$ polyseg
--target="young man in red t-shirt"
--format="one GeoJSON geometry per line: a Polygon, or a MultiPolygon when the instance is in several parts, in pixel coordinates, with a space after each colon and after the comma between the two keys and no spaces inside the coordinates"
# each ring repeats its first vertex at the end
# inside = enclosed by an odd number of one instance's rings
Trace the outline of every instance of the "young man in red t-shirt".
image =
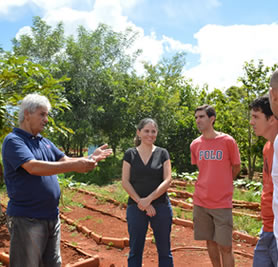
{"type": "Polygon", "coordinates": [[[273,154],[274,150],[273,145],[276,136],[278,132],[278,120],[274,116],[271,110],[268,96],[264,96],[258,98],[250,104],[251,114],[251,118],[250,123],[253,127],[255,135],[264,137],[267,141],[263,149],[263,157],[264,161],[263,174],[263,189],[261,197],[261,215],[263,223],[263,226],[261,230],[259,239],[254,252],[253,267],[259,267],[263,266],[270,267],[276,267],[278,259],[278,252],[275,237],[273,231],[273,226],[274,216],[272,208],[273,192],[273,184],[271,175],[273,159],[273,154]]]}
{"type": "Polygon", "coordinates": [[[232,248],[232,233],[233,227],[232,208],[233,180],[240,171],[240,156],[237,144],[231,136],[214,130],[214,124],[216,117],[216,113],[213,107],[208,105],[199,106],[195,111],[195,116],[197,127],[202,135],[193,141],[190,146],[191,152],[191,163],[198,166],[199,172],[198,178],[195,184],[195,191],[193,197],[194,209],[193,213],[194,229],[194,236],[195,240],[206,240],[209,256],[214,267],[218,267],[222,266],[227,267],[234,266],[234,258],[232,248]]]}

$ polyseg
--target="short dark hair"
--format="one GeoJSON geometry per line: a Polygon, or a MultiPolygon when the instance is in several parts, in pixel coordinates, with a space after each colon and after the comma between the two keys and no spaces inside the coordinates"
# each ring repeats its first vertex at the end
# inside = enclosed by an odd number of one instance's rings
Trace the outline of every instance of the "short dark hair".
{"type": "Polygon", "coordinates": [[[273,113],[270,106],[269,96],[267,95],[263,95],[265,96],[261,96],[254,100],[249,106],[249,108],[255,111],[261,111],[266,117],[268,120],[273,114],[273,113]]]}
{"type": "Polygon", "coordinates": [[[214,107],[211,106],[207,104],[203,104],[205,105],[198,106],[195,110],[195,115],[197,111],[205,110],[206,113],[208,117],[214,116],[215,118],[216,116],[216,112],[214,108],[214,107]]]}
{"type": "Polygon", "coordinates": [[[216,118],[216,112],[214,108],[215,107],[210,106],[212,105],[204,104],[205,105],[198,106],[195,110],[195,115],[197,111],[201,111],[204,110],[209,118],[213,116],[215,117],[215,121],[214,119],[213,124],[214,125],[216,118]]]}

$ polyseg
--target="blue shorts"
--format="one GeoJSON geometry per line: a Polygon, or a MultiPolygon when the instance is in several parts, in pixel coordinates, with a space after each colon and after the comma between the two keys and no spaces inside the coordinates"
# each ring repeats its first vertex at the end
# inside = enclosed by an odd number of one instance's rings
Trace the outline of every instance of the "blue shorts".
{"type": "Polygon", "coordinates": [[[260,233],[260,237],[255,248],[254,253],[253,263],[253,267],[277,267],[278,257],[278,253],[277,249],[276,240],[273,232],[265,232],[264,233],[263,228],[260,233]]]}

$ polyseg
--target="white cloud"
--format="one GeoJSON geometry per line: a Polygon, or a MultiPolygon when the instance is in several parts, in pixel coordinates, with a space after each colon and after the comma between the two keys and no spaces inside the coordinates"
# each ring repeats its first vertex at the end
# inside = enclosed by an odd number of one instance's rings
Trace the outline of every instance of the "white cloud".
{"type": "MultiPolygon", "coordinates": [[[[135,0],[131,1],[128,6],[125,1],[119,0],[96,0],[93,4],[92,8],[86,11],[82,10],[77,10],[72,8],[68,5],[62,5],[58,8],[51,8],[46,11],[43,19],[50,25],[54,26],[60,21],[64,22],[65,30],[65,34],[72,34],[76,32],[76,28],[81,25],[90,30],[95,30],[99,23],[104,23],[111,26],[116,31],[121,31],[125,30],[127,26],[136,26],[129,22],[128,23],[128,18],[122,15],[122,10],[123,6],[131,7],[131,3],[135,3],[135,0]]],[[[33,0],[42,2],[46,0],[33,0]]],[[[92,0],[88,2],[92,4],[92,0]]],[[[74,0],[73,2],[78,0],[74,0]]]]}
{"type": "Polygon", "coordinates": [[[167,52],[176,51],[183,51],[195,54],[199,52],[198,51],[197,47],[193,47],[192,44],[185,44],[177,40],[175,40],[169,37],[163,35],[163,37],[162,39],[165,44],[165,48],[167,52]]]}
{"type": "Polygon", "coordinates": [[[16,33],[16,38],[19,39],[19,36],[22,35],[26,35],[24,34],[31,36],[32,36],[32,31],[30,26],[26,26],[22,28],[21,28],[17,34],[16,33]]]}
{"type": "Polygon", "coordinates": [[[142,53],[137,59],[135,64],[135,68],[139,75],[143,75],[144,71],[143,63],[146,62],[153,64],[156,64],[159,60],[161,56],[163,53],[163,42],[159,40],[155,39],[157,38],[154,32],[152,32],[150,36],[144,36],[144,33],[142,29],[139,33],[139,37],[135,42],[131,52],[136,50],[138,49],[142,49],[142,53]]]}
{"type": "Polygon", "coordinates": [[[58,9],[50,10],[46,13],[42,19],[46,21],[46,23],[52,26],[56,26],[58,22],[63,22],[64,26],[65,34],[68,35],[74,35],[76,34],[76,30],[78,26],[82,25],[87,28],[88,28],[90,19],[90,13],[88,12],[75,10],[67,7],[63,7],[58,9]]]}
{"type": "Polygon", "coordinates": [[[24,6],[25,4],[29,2],[29,0],[0,0],[0,14],[4,15],[8,15],[8,14],[12,8],[24,6]]]}
{"type": "Polygon", "coordinates": [[[186,71],[186,76],[191,78],[197,83],[202,86],[205,82],[209,85],[210,89],[217,88],[227,88],[233,85],[237,85],[237,78],[243,75],[243,66],[245,61],[249,62],[252,58],[256,61],[263,58],[264,66],[271,66],[275,63],[278,63],[277,43],[278,41],[278,24],[272,24],[270,25],[256,25],[252,26],[246,25],[221,26],[217,25],[208,25],[204,27],[194,36],[197,40],[198,44],[197,44],[200,55],[200,64],[186,71]]]}

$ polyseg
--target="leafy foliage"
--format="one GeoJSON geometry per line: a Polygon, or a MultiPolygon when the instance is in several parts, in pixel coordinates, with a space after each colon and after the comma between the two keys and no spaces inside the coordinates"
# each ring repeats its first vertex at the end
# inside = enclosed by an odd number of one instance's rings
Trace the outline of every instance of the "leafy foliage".
{"type": "MultiPolygon", "coordinates": [[[[17,124],[17,109],[19,101],[27,94],[36,92],[49,97],[51,103],[54,108],[52,115],[59,111],[62,112],[69,107],[68,101],[62,95],[63,88],[61,84],[62,82],[66,82],[68,79],[64,76],[59,79],[54,78],[47,69],[38,64],[33,63],[23,56],[17,57],[7,53],[0,59],[0,85],[1,89],[0,96],[0,101],[2,104],[0,110],[0,121],[1,125],[0,132],[0,140],[17,124]]],[[[63,128],[58,126],[50,116],[50,124],[49,131],[55,131],[53,130],[63,131],[63,128]]]]}
{"type": "Polygon", "coordinates": [[[31,28],[31,34],[24,34],[19,36],[19,39],[15,38],[12,40],[13,46],[13,51],[16,56],[20,56],[24,55],[32,62],[40,64],[44,66],[49,66],[53,63],[60,52],[64,45],[64,29],[62,23],[58,23],[54,29],[50,26],[38,16],[33,17],[33,25],[31,28]]]}
{"type": "MultiPolygon", "coordinates": [[[[206,103],[214,105],[217,113],[215,128],[233,136],[238,143],[243,164],[242,169],[247,171],[251,180],[255,170],[261,170],[263,139],[255,137],[249,125],[250,116],[249,105],[256,97],[267,92],[270,74],[277,66],[264,66],[262,59],[256,64],[253,60],[244,64],[244,75],[238,79],[244,84],[240,87],[232,86],[225,91],[216,88],[209,93],[207,86],[199,88],[183,75],[187,56],[183,53],[178,53],[168,58],[163,58],[155,65],[145,62],[145,73],[141,77],[134,72],[134,61],[142,51],[138,50],[131,54],[133,44],[138,34],[129,28],[119,34],[106,25],[101,24],[93,31],[88,31],[83,27],[79,27],[77,36],[64,37],[64,24],[58,23],[56,27],[49,26],[39,17],[34,17],[31,34],[13,40],[13,54],[1,51],[0,88],[0,137],[5,136],[16,123],[17,111],[15,107],[26,94],[32,92],[39,92],[48,96],[54,108],[50,118],[50,126],[47,133],[56,144],[64,149],[67,155],[73,150],[78,151],[78,155],[82,156],[85,148],[91,145],[100,145],[107,142],[112,146],[115,157],[131,146],[138,122],[145,117],[151,117],[157,120],[159,127],[157,145],[164,147],[169,151],[173,167],[178,174],[195,170],[190,161],[190,143],[199,135],[194,120],[194,111],[197,106],[206,103]]],[[[119,161],[116,170],[121,169],[119,161]]]]}

